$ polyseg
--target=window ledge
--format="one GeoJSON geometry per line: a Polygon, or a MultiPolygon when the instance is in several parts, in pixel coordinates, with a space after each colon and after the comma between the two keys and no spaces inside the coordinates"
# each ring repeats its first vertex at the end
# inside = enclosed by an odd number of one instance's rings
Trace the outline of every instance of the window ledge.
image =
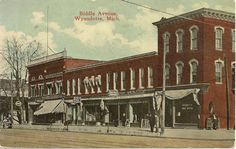
{"type": "Polygon", "coordinates": [[[153,88],[153,86],[149,86],[146,88],[153,88]]]}
{"type": "Polygon", "coordinates": [[[215,82],[215,84],[222,85],[224,83],[220,82],[215,82]]]}
{"type": "Polygon", "coordinates": [[[216,47],[216,51],[223,51],[222,47],[221,49],[217,49],[216,47]]]}

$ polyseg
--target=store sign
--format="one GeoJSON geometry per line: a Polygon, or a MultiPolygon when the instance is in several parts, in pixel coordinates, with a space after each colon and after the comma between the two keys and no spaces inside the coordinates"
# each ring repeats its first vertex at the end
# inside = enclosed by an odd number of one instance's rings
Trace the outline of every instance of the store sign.
{"type": "Polygon", "coordinates": [[[182,104],[182,108],[180,109],[185,110],[193,110],[194,109],[192,104],[182,104]]]}
{"type": "Polygon", "coordinates": [[[81,102],[81,97],[74,97],[73,100],[73,104],[76,104],[81,102]]]}
{"type": "Polygon", "coordinates": [[[19,101],[16,101],[15,104],[17,106],[21,106],[23,104],[19,101]]]}

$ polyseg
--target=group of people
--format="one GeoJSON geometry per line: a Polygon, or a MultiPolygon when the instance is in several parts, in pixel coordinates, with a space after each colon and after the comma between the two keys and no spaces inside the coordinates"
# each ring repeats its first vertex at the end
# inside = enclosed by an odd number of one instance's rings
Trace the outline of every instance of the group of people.
{"type": "Polygon", "coordinates": [[[3,128],[12,128],[13,120],[10,114],[8,116],[4,116],[3,119],[3,128]]]}

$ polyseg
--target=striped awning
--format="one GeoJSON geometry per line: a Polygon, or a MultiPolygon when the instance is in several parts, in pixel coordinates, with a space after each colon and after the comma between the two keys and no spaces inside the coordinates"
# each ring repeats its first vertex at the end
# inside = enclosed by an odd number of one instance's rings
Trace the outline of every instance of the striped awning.
{"type": "Polygon", "coordinates": [[[40,115],[52,113],[65,113],[65,106],[63,100],[51,100],[49,101],[45,101],[40,105],[38,110],[34,112],[34,115],[40,115]]]}

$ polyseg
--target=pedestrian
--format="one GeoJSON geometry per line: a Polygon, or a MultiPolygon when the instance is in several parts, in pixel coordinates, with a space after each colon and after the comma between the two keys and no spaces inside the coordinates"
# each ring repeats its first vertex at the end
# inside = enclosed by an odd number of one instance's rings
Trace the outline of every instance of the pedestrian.
{"type": "Polygon", "coordinates": [[[148,116],[150,127],[152,133],[154,131],[155,121],[155,117],[153,113],[151,115],[149,112],[148,116]]]}
{"type": "Polygon", "coordinates": [[[5,128],[7,124],[7,120],[6,116],[4,116],[3,121],[3,128],[5,128]]]}
{"type": "Polygon", "coordinates": [[[215,113],[213,112],[212,116],[213,128],[214,129],[216,130],[218,127],[218,119],[215,113]]]}
{"type": "Polygon", "coordinates": [[[126,119],[126,115],[127,114],[123,113],[121,118],[122,124],[122,126],[125,126],[126,119]]]}

